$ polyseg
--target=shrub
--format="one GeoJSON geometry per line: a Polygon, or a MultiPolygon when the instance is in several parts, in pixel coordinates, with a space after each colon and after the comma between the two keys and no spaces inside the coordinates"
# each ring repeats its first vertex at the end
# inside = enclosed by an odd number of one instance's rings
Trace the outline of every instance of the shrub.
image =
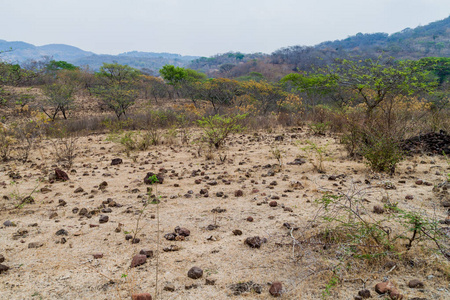
{"type": "Polygon", "coordinates": [[[244,130],[244,127],[240,123],[240,121],[246,118],[247,114],[236,115],[231,117],[225,116],[221,116],[217,114],[216,115],[205,117],[197,121],[199,125],[203,130],[202,139],[211,147],[215,147],[215,149],[219,149],[224,143],[227,137],[231,134],[240,132],[244,130]]]}

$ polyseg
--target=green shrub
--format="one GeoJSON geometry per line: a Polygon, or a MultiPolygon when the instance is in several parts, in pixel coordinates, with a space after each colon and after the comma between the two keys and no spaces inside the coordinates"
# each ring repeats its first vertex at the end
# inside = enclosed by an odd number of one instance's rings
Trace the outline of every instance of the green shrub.
{"type": "Polygon", "coordinates": [[[242,114],[229,117],[230,116],[223,116],[216,114],[216,115],[205,117],[197,121],[199,126],[203,129],[203,133],[202,137],[203,141],[207,143],[211,147],[215,147],[215,149],[219,149],[224,143],[227,137],[231,134],[240,132],[244,130],[244,127],[239,123],[248,116],[246,114],[242,114]]]}

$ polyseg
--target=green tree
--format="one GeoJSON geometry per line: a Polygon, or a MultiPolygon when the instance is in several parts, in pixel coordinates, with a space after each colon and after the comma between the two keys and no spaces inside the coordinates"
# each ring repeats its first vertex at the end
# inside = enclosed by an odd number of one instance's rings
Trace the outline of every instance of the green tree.
{"type": "Polygon", "coordinates": [[[74,88],[70,85],[58,83],[53,83],[55,84],[50,84],[43,87],[43,92],[47,99],[45,103],[41,108],[44,113],[53,121],[54,121],[58,113],[61,112],[64,118],[67,119],[67,112],[72,106],[74,100],[73,98],[74,88]]]}
{"type": "Polygon", "coordinates": [[[105,62],[96,75],[101,81],[100,84],[91,90],[94,94],[98,96],[109,109],[113,110],[119,120],[122,116],[127,117],[126,113],[129,108],[133,105],[139,94],[137,88],[138,79],[140,74],[139,70],[133,68],[128,66],[115,63],[109,64],[105,62]]]}

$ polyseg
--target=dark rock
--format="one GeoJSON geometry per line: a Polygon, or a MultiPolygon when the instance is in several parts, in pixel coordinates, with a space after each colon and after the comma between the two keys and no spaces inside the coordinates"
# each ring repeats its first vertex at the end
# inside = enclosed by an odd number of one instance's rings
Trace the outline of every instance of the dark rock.
{"type": "Polygon", "coordinates": [[[62,229],[58,230],[55,234],[58,236],[62,235],[66,236],[68,235],[68,231],[65,230],[65,229],[62,229]]]}
{"type": "Polygon", "coordinates": [[[272,296],[277,297],[281,296],[283,291],[283,290],[281,282],[273,282],[269,290],[269,292],[272,296]]]}
{"type": "Polygon", "coordinates": [[[1,264],[0,265],[0,274],[9,270],[9,267],[5,265],[1,264]]]}
{"type": "Polygon", "coordinates": [[[2,263],[6,260],[5,259],[3,255],[0,255],[0,263],[2,263]]]}
{"type": "Polygon", "coordinates": [[[139,254],[144,255],[148,258],[149,258],[153,257],[153,251],[151,250],[146,249],[142,249],[139,254]]]}
{"type": "Polygon", "coordinates": [[[44,244],[41,242],[32,242],[28,244],[28,248],[39,248],[43,246],[44,244]]]}
{"type": "Polygon", "coordinates": [[[367,299],[365,298],[370,298],[371,296],[370,290],[366,289],[362,290],[361,289],[358,293],[358,295],[362,298],[367,299]]]}
{"type": "Polygon", "coordinates": [[[164,235],[164,238],[170,241],[171,241],[175,240],[177,236],[176,233],[168,233],[164,235]]]}
{"type": "Polygon", "coordinates": [[[111,213],[112,211],[112,209],[108,207],[109,208],[105,208],[101,209],[101,212],[104,213],[111,213]]]}
{"type": "Polygon", "coordinates": [[[413,200],[414,199],[413,195],[406,195],[405,198],[407,200],[413,200]]]}
{"type": "Polygon", "coordinates": [[[69,179],[69,178],[66,172],[65,172],[60,169],[56,168],[55,171],[55,177],[57,181],[68,181],[69,179]]]}
{"type": "Polygon", "coordinates": [[[215,208],[210,211],[213,213],[221,213],[226,212],[226,209],[223,209],[219,207],[215,208]]]}
{"type": "Polygon", "coordinates": [[[83,216],[87,216],[88,214],[88,210],[86,208],[82,208],[79,212],[79,215],[83,216]]]}
{"type": "Polygon", "coordinates": [[[394,289],[389,290],[389,295],[391,299],[395,300],[399,300],[403,299],[403,295],[401,294],[400,293],[397,289],[393,288],[394,289]]]}
{"type": "Polygon", "coordinates": [[[76,214],[79,212],[79,208],[77,207],[76,207],[72,209],[72,211],[75,215],[76,214]]]}
{"type": "Polygon", "coordinates": [[[103,258],[103,253],[94,253],[93,255],[94,259],[98,259],[103,258]]]}
{"type": "Polygon", "coordinates": [[[387,282],[381,282],[376,284],[375,289],[376,292],[380,294],[384,294],[388,292],[393,289],[395,289],[394,285],[389,281],[385,281],[387,282]]]}
{"type": "Polygon", "coordinates": [[[15,223],[9,220],[6,221],[2,224],[7,227],[15,227],[16,225],[15,223]]]}
{"type": "Polygon", "coordinates": [[[133,238],[131,241],[132,244],[138,244],[140,241],[140,239],[138,238],[133,238]]]}
{"type": "Polygon", "coordinates": [[[216,280],[214,279],[206,279],[205,281],[205,285],[215,285],[216,280]]]}
{"type": "Polygon", "coordinates": [[[283,141],[284,140],[284,136],[280,135],[279,135],[275,137],[275,141],[283,141]]]}
{"type": "Polygon", "coordinates": [[[270,207],[276,207],[278,205],[277,201],[270,201],[269,204],[270,207]]]}
{"type": "Polygon", "coordinates": [[[246,244],[252,248],[260,248],[263,242],[258,235],[254,237],[248,237],[245,241],[246,244]]]}
{"type": "Polygon", "coordinates": [[[99,218],[99,223],[105,223],[109,221],[109,216],[105,215],[101,215],[99,218]]]}
{"type": "Polygon", "coordinates": [[[242,197],[243,195],[243,191],[241,190],[236,190],[234,193],[235,197],[242,197]]]}
{"type": "Polygon", "coordinates": [[[105,181],[103,181],[103,182],[99,184],[99,188],[97,189],[101,190],[105,190],[108,185],[109,184],[105,181]]]}
{"type": "Polygon", "coordinates": [[[234,235],[240,235],[238,236],[242,235],[242,231],[238,229],[236,229],[232,231],[234,235]]]}
{"type": "Polygon", "coordinates": [[[249,218],[248,216],[246,220],[249,222],[253,222],[254,221],[253,217],[249,216],[249,218]]]}
{"type": "Polygon", "coordinates": [[[175,290],[175,285],[171,283],[167,283],[164,287],[163,290],[165,291],[174,292],[175,290]]]}
{"type": "Polygon", "coordinates": [[[80,193],[84,192],[84,189],[80,187],[76,188],[78,189],[75,189],[74,193],[80,193]]]}
{"type": "Polygon", "coordinates": [[[59,199],[58,202],[59,203],[58,206],[66,206],[67,202],[65,200],[61,199],[59,199]]]}
{"type": "Polygon", "coordinates": [[[123,163],[123,160],[120,158],[114,158],[116,159],[112,159],[111,164],[112,165],[118,165],[123,163]]]}
{"type": "Polygon", "coordinates": [[[192,267],[188,272],[187,274],[189,278],[196,279],[201,278],[203,275],[203,270],[201,268],[197,267],[192,267]]]}
{"type": "Polygon", "coordinates": [[[126,240],[130,240],[134,238],[133,237],[131,234],[126,234],[125,237],[126,240]]]}
{"type": "Polygon", "coordinates": [[[373,212],[377,214],[383,214],[385,212],[384,208],[378,205],[375,205],[373,208],[373,212]]]}
{"type": "Polygon", "coordinates": [[[53,219],[57,217],[58,215],[58,213],[56,212],[52,212],[49,217],[49,219],[53,219]]]}
{"type": "Polygon", "coordinates": [[[132,300],[152,300],[152,296],[148,293],[141,293],[137,294],[132,294],[132,300]]]}
{"type": "Polygon", "coordinates": [[[146,263],[147,257],[146,255],[138,254],[139,255],[135,255],[132,260],[131,265],[130,267],[132,268],[143,264],[146,263]]]}
{"type": "Polygon", "coordinates": [[[216,197],[223,197],[224,195],[224,193],[220,191],[221,192],[217,192],[216,195],[216,197]]]}
{"type": "Polygon", "coordinates": [[[408,286],[411,288],[422,288],[424,287],[424,283],[421,281],[417,279],[412,279],[414,280],[409,281],[408,286]]]}

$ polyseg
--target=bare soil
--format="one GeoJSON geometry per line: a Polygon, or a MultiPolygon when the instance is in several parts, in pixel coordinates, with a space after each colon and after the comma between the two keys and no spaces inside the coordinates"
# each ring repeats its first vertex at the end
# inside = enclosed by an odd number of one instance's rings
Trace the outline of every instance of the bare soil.
{"type": "Polygon", "coordinates": [[[107,140],[105,135],[92,135],[78,139],[78,155],[71,169],[64,169],[64,162],[57,162],[51,142],[44,140],[26,164],[13,161],[0,164],[0,251],[9,270],[0,274],[0,299],[130,299],[132,293],[148,292],[155,296],[155,274],[157,262],[155,256],[141,266],[130,268],[131,259],[142,249],[157,251],[158,233],[160,237],[159,256],[159,299],[270,299],[269,284],[277,280],[282,283],[284,292],[280,299],[353,299],[361,289],[368,288],[376,299],[375,284],[388,278],[407,298],[450,299],[449,261],[431,250],[428,244],[419,245],[403,255],[394,269],[385,267],[383,259],[366,262],[357,259],[342,272],[338,284],[330,284],[334,268],[340,263],[339,246],[307,245],[292,247],[291,231],[282,224],[288,223],[302,231],[313,218],[318,208],[315,202],[327,192],[347,192],[351,190],[361,190],[368,206],[383,205],[382,198],[386,195],[404,209],[425,211],[440,220],[447,218],[447,210],[432,190],[433,186],[443,182],[450,168],[442,156],[415,155],[401,162],[394,177],[371,173],[363,162],[350,160],[336,138],[331,136],[319,137],[299,128],[277,128],[272,133],[260,132],[236,135],[229,139],[221,155],[227,156],[223,164],[215,151],[209,161],[205,150],[198,155],[198,146],[175,143],[155,146],[147,151],[132,152],[131,157],[126,157],[120,146],[107,140]],[[124,237],[133,231],[147,195],[147,186],[143,182],[147,172],[164,173],[164,183],[152,187],[161,201],[159,205],[160,232],[157,231],[157,204],[148,204],[140,221],[139,243],[133,244],[124,237]],[[311,163],[313,156],[301,150],[297,143],[304,143],[307,138],[327,147],[328,153],[325,163],[326,174],[317,173],[311,163]],[[173,232],[176,225],[189,229],[191,234],[183,241],[167,241],[163,235],[173,232]],[[56,167],[63,169],[71,179],[66,182],[49,182],[49,176],[56,167]],[[243,242],[254,235],[268,240],[258,248],[251,248],[243,242]],[[193,265],[203,269],[203,278],[193,280],[186,275],[193,265]],[[31,193],[36,202],[13,208],[20,203],[20,198],[31,193]],[[410,279],[419,279],[426,285],[423,289],[408,288],[410,279]],[[281,168],[270,150],[275,144],[282,153],[281,168]],[[122,206],[111,207],[111,213],[101,212],[109,198],[122,206]],[[260,295],[253,289],[242,288],[243,284],[251,281],[261,287],[260,295]],[[288,165],[300,155],[306,156],[306,164],[288,165]],[[82,207],[93,213],[90,217],[78,215],[82,207]],[[166,252],[162,249],[173,245],[179,246],[179,251],[166,252]],[[110,166],[113,158],[123,158],[123,164],[110,166]],[[100,215],[109,215],[109,222],[99,223],[100,215]],[[393,183],[397,189],[385,190],[386,182],[393,183]],[[43,243],[40,248],[28,248],[32,242],[43,243]],[[163,290],[169,282],[175,287],[174,291],[163,290]],[[55,235],[59,229],[65,229],[69,235],[55,235]],[[21,179],[11,179],[11,172],[18,173],[21,179]],[[103,258],[93,259],[94,253],[103,253],[103,258]],[[269,201],[277,201],[277,207],[269,207],[269,201]],[[107,184],[106,190],[98,189],[105,180],[107,184]],[[4,226],[8,219],[17,226],[4,226]],[[432,185],[415,184],[420,179],[432,185]],[[242,230],[242,235],[233,235],[235,229],[242,230]],[[284,136],[283,141],[275,141],[275,136],[284,136]],[[243,196],[235,196],[236,190],[242,190],[243,196]],[[219,207],[225,211],[219,213],[211,211],[219,207]],[[203,189],[207,190],[208,198],[199,192],[203,189]],[[241,284],[240,288],[231,289],[233,284],[241,284]],[[66,202],[66,206],[60,206],[60,198],[66,202]],[[338,176],[337,180],[329,180],[331,175],[338,176]],[[74,193],[80,186],[84,192],[74,193]],[[218,197],[217,192],[223,192],[224,197],[218,197]],[[114,231],[122,223],[119,232],[114,231]],[[411,194],[413,199],[404,199],[411,194]]]}

